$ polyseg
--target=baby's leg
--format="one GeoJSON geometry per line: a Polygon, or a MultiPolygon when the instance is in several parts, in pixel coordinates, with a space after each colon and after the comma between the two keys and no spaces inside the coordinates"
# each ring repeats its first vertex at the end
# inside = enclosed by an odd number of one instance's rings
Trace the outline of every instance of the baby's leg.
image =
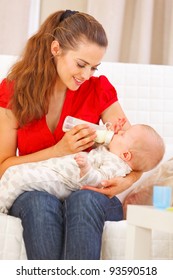
{"type": "Polygon", "coordinates": [[[87,174],[90,169],[91,166],[88,160],[87,153],[83,152],[79,152],[81,153],[76,154],[74,158],[75,159],[77,164],[78,164],[78,166],[80,169],[80,177],[82,177],[86,174],[87,174]]]}
{"type": "Polygon", "coordinates": [[[0,212],[4,212],[7,213],[9,208],[11,207],[17,197],[21,194],[26,191],[31,191],[35,190],[42,191],[46,191],[56,196],[60,199],[64,199],[63,198],[68,196],[71,192],[65,185],[61,183],[59,176],[54,172],[46,167],[42,167],[34,164],[29,164],[22,165],[14,166],[10,168],[5,172],[0,181],[0,212]]]}

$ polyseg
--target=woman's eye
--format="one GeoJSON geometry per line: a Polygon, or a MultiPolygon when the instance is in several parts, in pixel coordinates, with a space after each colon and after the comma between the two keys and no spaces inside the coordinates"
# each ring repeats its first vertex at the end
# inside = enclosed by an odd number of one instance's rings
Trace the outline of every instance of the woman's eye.
{"type": "Polygon", "coordinates": [[[92,67],[91,70],[93,71],[97,71],[99,69],[96,67],[92,67]]]}
{"type": "Polygon", "coordinates": [[[84,65],[77,63],[77,66],[80,68],[85,68],[85,65],[84,65]]]}
{"type": "MultiPolygon", "coordinates": [[[[77,66],[80,68],[85,68],[87,66],[79,63],[78,64],[77,62],[77,66]]],[[[91,67],[91,71],[95,71],[99,69],[96,67],[91,67]]]]}

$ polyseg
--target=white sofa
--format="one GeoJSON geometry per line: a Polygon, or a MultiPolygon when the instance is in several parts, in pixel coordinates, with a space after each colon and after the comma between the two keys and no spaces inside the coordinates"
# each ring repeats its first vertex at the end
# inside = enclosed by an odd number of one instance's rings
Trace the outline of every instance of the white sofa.
{"type": "MultiPolygon", "coordinates": [[[[163,136],[166,146],[166,152],[163,161],[165,161],[173,156],[173,78],[173,66],[146,65],[136,64],[114,63],[109,63],[103,62],[99,68],[97,75],[103,74],[106,75],[115,87],[118,93],[119,99],[131,123],[146,123],[151,125],[163,136]]],[[[22,234],[22,227],[19,219],[4,214],[0,214],[0,259],[26,259],[26,254],[22,234]]],[[[127,222],[124,220],[119,222],[106,222],[103,235],[102,244],[102,259],[125,259],[125,250],[127,222]]],[[[152,259],[173,259],[173,235],[154,231],[152,235],[152,259]]],[[[5,76],[9,67],[16,59],[16,57],[0,55],[0,80],[5,76]]],[[[122,201],[130,190],[130,189],[119,196],[122,201]]]]}

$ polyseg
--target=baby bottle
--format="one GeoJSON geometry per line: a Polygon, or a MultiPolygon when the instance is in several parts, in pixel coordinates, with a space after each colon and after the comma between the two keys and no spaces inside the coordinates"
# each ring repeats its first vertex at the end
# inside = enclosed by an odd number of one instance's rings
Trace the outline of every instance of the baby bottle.
{"type": "Polygon", "coordinates": [[[64,121],[63,126],[63,131],[66,132],[70,130],[73,127],[80,124],[88,124],[88,125],[96,130],[97,137],[93,140],[96,142],[102,144],[108,145],[112,139],[113,135],[114,135],[114,131],[110,130],[108,130],[107,125],[107,123],[103,125],[97,125],[80,119],[69,116],[67,116],[64,121]]]}

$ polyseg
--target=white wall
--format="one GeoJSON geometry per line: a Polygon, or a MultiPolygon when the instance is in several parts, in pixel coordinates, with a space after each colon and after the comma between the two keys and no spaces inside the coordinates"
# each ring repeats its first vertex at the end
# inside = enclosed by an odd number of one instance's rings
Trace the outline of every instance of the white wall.
{"type": "Polygon", "coordinates": [[[19,55],[25,45],[26,41],[38,28],[41,23],[52,13],[58,10],[63,10],[67,9],[83,11],[92,15],[102,24],[106,31],[108,37],[109,45],[103,60],[106,61],[154,64],[164,64],[173,65],[173,1],[169,0],[94,0],[31,0],[0,0],[0,54],[19,55]]]}
{"type": "Polygon", "coordinates": [[[40,0],[0,0],[0,32],[1,30],[0,39],[0,54],[19,55],[23,49],[25,45],[27,39],[38,29],[39,23],[40,4],[40,0]]]}
{"type": "Polygon", "coordinates": [[[54,0],[49,1],[47,0],[41,0],[40,18],[40,22],[42,23],[50,14],[58,10],[67,10],[65,9],[78,10],[84,12],[86,12],[87,8],[87,0],[76,0],[72,1],[66,0],[58,0],[60,1],[54,0]]]}
{"type": "Polygon", "coordinates": [[[0,28],[1,32],[0,37],[0,54],[10,54],[12,55],[19,54],[25,43],[28,33],[29,8],[30,4],[30,0],[11,0],[13,1],[7,0],[0,0],[0,28]]]}

